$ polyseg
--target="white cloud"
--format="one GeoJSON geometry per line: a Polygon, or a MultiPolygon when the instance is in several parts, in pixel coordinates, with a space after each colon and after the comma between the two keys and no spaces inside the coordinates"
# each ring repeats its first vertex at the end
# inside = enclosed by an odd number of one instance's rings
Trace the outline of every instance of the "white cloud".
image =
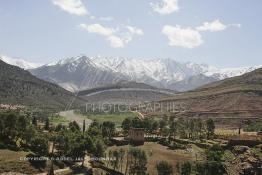
{"type": "Polygon", "coordinates": [[[97,24],[86,25],[88,24],[80,24],[79,27],[84,29],[88,31],[90,33],[94,33],[106,36],[108,36],[112,35],[116,32],[115,29],[111,28],[107,28],[102,26],[102,25],[95,23],[97,24]]]}
{"type": "Polygon", "coordinates": [[[71,14],[82,16],[88,14],[88,12],[86,8],[82,2],[81,0],[52,0],[54,5],[58,6],[59,7],[63,10],[71,14]]]}
{"type": "Polygon", "coordinates": [[[218,20],[215,20],[211,22],[205,22],[200,26],[196,28],[197,30],[202,31],[209,31],[213,32],[222,31],[226,29],[228,27],[222,23],[217,19],[218,20]]]}
{"type": "Polygon", "coordinates": [[[110,36],[106,39],[110,42],[110,46],[114,48],[123,48],[126,43],[126,41],[124,39],[114,35],[110,36]]]}
{"type": "Polygon", "coordinates": [[[131,26],[126,26],[126,27],[131,34],[143,35],[143,31],[141,29],[131,26]]]}
{"type": "Polygon", "coordinates": [[[175,26],[165,25],[162,30],[162,33],[168,37],[170,47],[171,46],[176,46],[188,48],[194,48],[200,45],[204,42],[200,33],[199,32],[199,31],[189,28],[182,28],[179,26],[175,26]]]}
{"type": "Polygon", "coordinates": [[[106,38],[109,42],[111,47],[116,48],[122,48],[131,41],[132,41],[134,36],[137,35],[143,35],[143,31],[141,29],[131,26],[124,26],[121,30],[118,28],[113,28],[105,27],[100,24],[80,24],[79,27],[85,30],[90,33],[94,33],[105,36],[106,38]]]}
{"type": "Polygon", "coordinates": [[[160,0],[163,2],[155,3],[150,3],[151,6],[154,11],[160,14],[170,14],[174,12],[179,10],[178,1],[179,0],[160,0]]]}
{"type": "Polygon", "coordinates": [[[241,26],[241,24],[230,24],[226,25],[222,23],[219,19],[217,19],[211,22],[205,22],[200,26],[195,28],[199,31],[206,31],[215,32],[222,31],[228,28],[229,27],[236,27],[240,28],[241,26]]]}

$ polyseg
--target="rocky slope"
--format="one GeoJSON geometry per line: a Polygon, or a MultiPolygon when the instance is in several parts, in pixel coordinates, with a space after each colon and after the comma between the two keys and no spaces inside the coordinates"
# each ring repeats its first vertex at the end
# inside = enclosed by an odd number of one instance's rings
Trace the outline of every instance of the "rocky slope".
{"type": "MultiPolygon", "coordinates": [[[[162,103],[162,111],[168,111],[175,112],[181,115],[187,116],[226,117],[232,117],[236,116],[241,117],[262,117],[262,68],[259,69],[243,75],[223,80],[213,83],[207,85],[193,91],[186,92],[177,94],[169,98],[164,99],[157,102],[162,103]],[[169,106],[172,105],[172,109],[168,109],[167,106],[169,106]]],[[[160,109],[156,110],[160,112],[160,109]]]]}

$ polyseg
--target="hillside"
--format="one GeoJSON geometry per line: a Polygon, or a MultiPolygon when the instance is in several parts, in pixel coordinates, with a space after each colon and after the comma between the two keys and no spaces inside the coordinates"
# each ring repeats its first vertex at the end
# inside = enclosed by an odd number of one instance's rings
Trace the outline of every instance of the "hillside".
{"type": "Polygon", "coordinates": [[[160,89],[143,83],[132,82],[126,81],[119,81],[119,82],[105,86],[102,86],[78,92],[78,95],[84,99],[89,103],[100,103],[121,104],[136,104],[141,103],[147,101],[152,101],[161,98],[167,97],[172,95],[176,92],[174,91],[164,89],[160,89]]]}
{"type": "MultiPolygon", "coordinates": [[[[65,90],[57,85],[43,81],[30,74],[29,72],[15,66],[10,65],[0,60],[0,104],[17,104],[36,107],[48,109],[52,109],[56,110],[65,109],[67,105],[75,96],[70,92],[65,90]]],[[[82,102],[78,98],[75,102],[76,105],[82,102]]]]}
{"type": "Polygon", "coordinates": [[[224,80],[209,84],[200,88],[196,90],[183,93],[178,93],[172,97],[163,99],[158,102],[161,102],[164,110],[167,111],[167,106],[171,104],[178,108],[174,112],[181,115],[190,116],[208,116],[231,117],[237,116],[246,117],[260,117],[261,119],[262,113],[262,68],[253,71],[245,74],[241,76],[230,78],[224,80]]]}

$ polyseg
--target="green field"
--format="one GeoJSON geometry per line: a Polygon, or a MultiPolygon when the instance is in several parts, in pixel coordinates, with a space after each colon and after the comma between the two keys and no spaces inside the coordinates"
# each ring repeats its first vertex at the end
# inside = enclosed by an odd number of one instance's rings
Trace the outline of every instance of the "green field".
{"type": "Polygon", "coordinates": [[[140,116],[136,113],[131,112],[127,112],[125,113],[109,114],[94,114],[86,115],[87,118],[93,120],[97,120],[99,122],[110,121],[115,123],[117,127],[120,127],[124,119],[130,117],[132,118],[140,116]]]}
{"type": "Polygon", "coordinates": [[[57,115],[58,116],[53,116],[49,118],[51,124],[52,122],[53,125],[57,125],[61,123],[62,124],[68,124],[70,121],[65,118],[65,117],[57,115]]]}

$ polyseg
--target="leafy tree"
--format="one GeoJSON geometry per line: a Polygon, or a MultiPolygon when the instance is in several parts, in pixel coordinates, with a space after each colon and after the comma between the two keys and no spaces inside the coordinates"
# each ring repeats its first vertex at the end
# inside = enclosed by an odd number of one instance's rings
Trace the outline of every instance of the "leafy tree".
{"type": "Polygon", "coordinates": [[[172,120],[170,127],[170,132],[171,136],[175,137],[177,133],[177,129],[178,125],[177,122],[173,121],[172,120]]]}
{"type": "Polygon", "coordinates": [[[69,129],[73,132],[80,131],[80,128],[76,121],[72,121],[74,122],[70,122],[69,125],[69,129]]]}
{"type": "Polygon", "coordinates": [[[146,170],[147,158],[145,151],[139,148],[131,148],[128,153],[130,157],[129,168],[130,173],[133,174],[141,175],[146,174],[146,170]]]}
{"type": "Polygon", "coordinates": [[[158,175],[172,175],[173,173],[173,169],[172,165],[171,165],[166,161],[162,161],[160,162],[159,162],[156,166],[158,173],[158,175]]]}
{"type": "Polygon", "coordinates": [[[43,137],[38,136],[38,137],[32,139],[31,142],[31,150],[38,154],[38,155],[43,156],[48,154],[48,144],[47,140],[43,137]]]}
{"type": "Polygon", "coordinates": [[[125,134],[127,134],[130,128],[131,126],[132,128],[132,119],[131,118],[127,118],[123,120],[122,124],[122,128],[125,134]]]}
{"type": "Polygon", "coordinates": [[[207,159],[209,161],[218,161],[220,162],[224,153],[224,151],[220,145],[216,144],[215,144],[206,151],[207,159]]]}
{"type": "Polygon", "coordinates": [[[152,130],[154,131],[158,130],[159,126],[159,122],[158,121],[154,121],[152,125],[152,130]]]}
{"type": "Polygon", "coordinates": [[[55,131],[57,132],[61,131],[66,130],[66,127],[60,123],[56,126],[55,131]]]}
{"type": "Polygon", "coordinates": [[[83,122],[83,130],[82,128],[83,134],[85,132],[86,124],[84,119],[83,122]]]}
{"type": "Polygon", "coordinates": [[[134,128],[144,128],[144,122],[140,119],[137,117],[136,117],[132,119],[132,125],[130,125],[134,128]]]}
{"type": "Polygon", "coordinates": [[[224,167],[222,163],[221,162],[213,161],[206,161],[204,162],[198,162],[196,165],[196,174],[199,175],[224,175],[226,172],[224,167]]]}
{"type": "Polygon", "coordinates": [[[45,123],[45,130],[49,130],[50,129],[50,125],[49,118],[46,118],[45,123]]]}
{"type": "Polygon", "coordinates": [[[113,162],[112,160],[113,165],[113,169],[115,170],[119,167],[120,155],[119,151],[118,150],[114,150],[112,154],[113,154],[114,158],[115,158],[113,162]]]}
{"type": "Polygon", "coordinates": [[[192,166],[190,162],[186,162],[182,164],[181,167],[181,175],[190,175],[192,170],[192,166]]]}
{"type": "Polygon", "coordinates": [[[36,128],[37,126],[37,120],[36,116],[33,116],[32,121],[32,126],[33,124],[36,128]]]}
{"type": "Polygon", "coordinates": [[[213,119],[209,119],[206,121],[207,133],[207,139],[211,138],[209,137],[212,136],[214,135],[215,128],[215,125],[213,119]]]}
{"type": "Polygon", "coordinates": [[[99,157],[103,157],[104,155],[104,154],[106,147],[104,143],[101,139],[97,139],[99,140],[96,140],[95,145],[94,156],[99,157]]]}
{"type": "Polygon", "coordinates": [[[167,121],[163,119],[161,119],[159,123],[160,130],[161,129],[162,129],[167,126],[167,121]]]}
{"type": "Polygon", "coordinates": [[[105,121],[104,123],[103,121],[102,128],[102,133],[103,137],[108,137],[110,139],[112,138],[115,132],[115,123],[109,121],[105,121]]]}
{"type": "Polygon", "coordinates": [[[120,172],[122,172],[122,166],[123,164],[122,163],[125,155],[125,151],[122,147],[119,152],[120,154],[120,172]]]}

